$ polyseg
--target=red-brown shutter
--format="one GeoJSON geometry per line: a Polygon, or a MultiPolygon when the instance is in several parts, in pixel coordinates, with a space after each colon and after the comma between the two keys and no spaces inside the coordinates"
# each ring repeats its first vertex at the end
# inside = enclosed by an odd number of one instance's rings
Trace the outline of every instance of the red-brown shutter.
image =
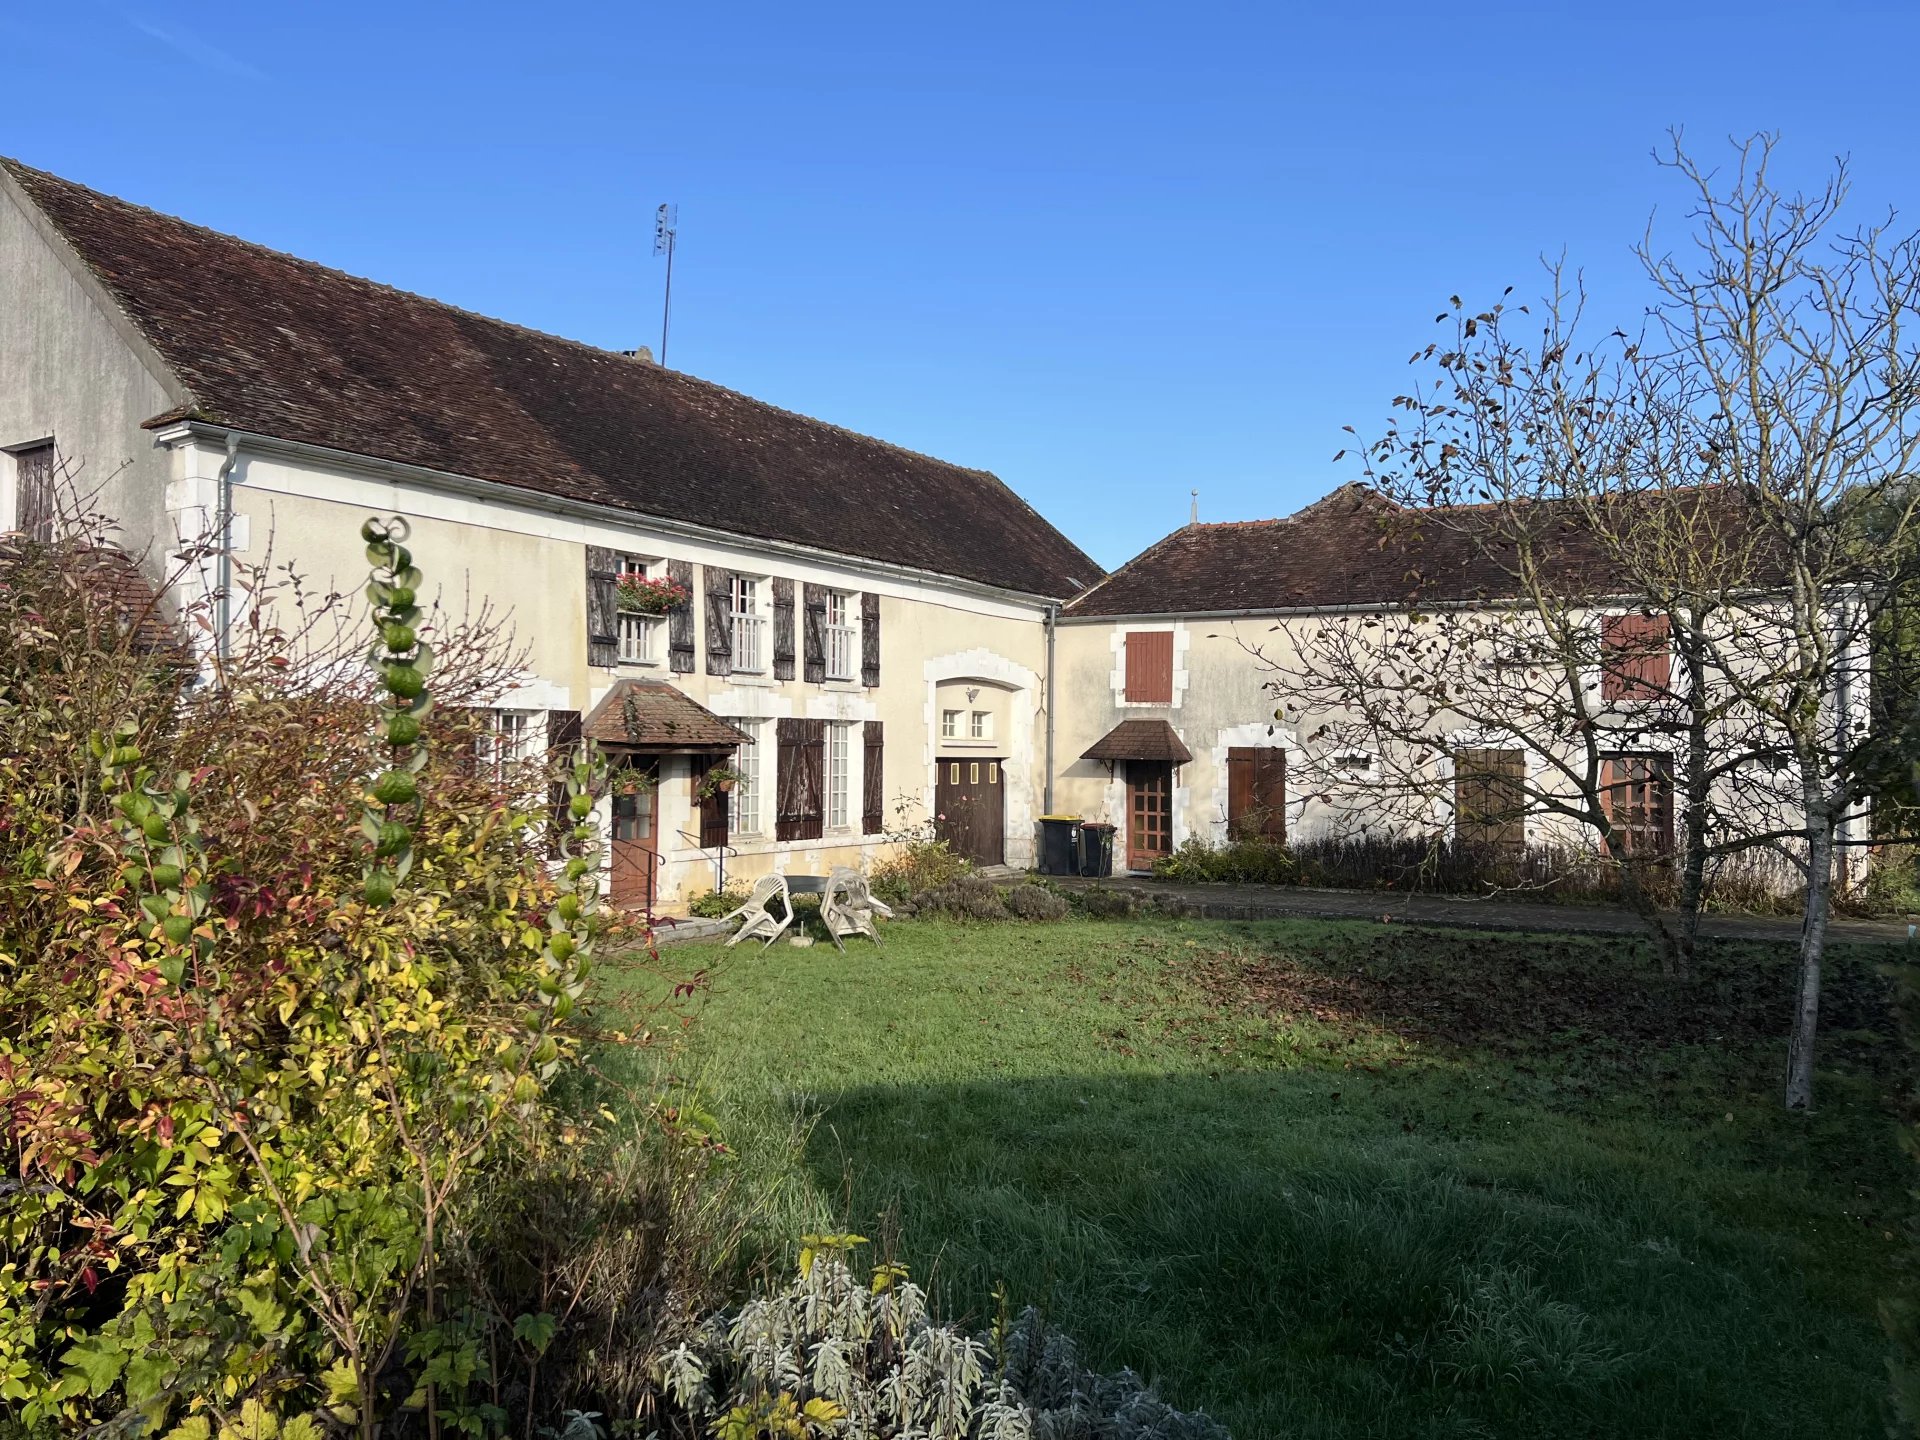
{"type": "Polygon", "coordinates": [[[1172,699],[1173,653],[1173,636],[1171,631],[1127,632],[1125,639],[1126,655],[1125,684],[1126,700],[1136,703],[1170,704],[1172,699]]]}
{"type": "Polygon", "coordinates": [[[1601,618],[1602,688],[1604,701],[1656,699],[1667,693],[1671,678],[1670,624],[1666,616],[1629,614],[1605,616],[1601,618]]]}
{"type": "Polygon", "coordinates": [[[1230,835],[1236,839],[1257,838],[1275,841],[1285,841],[1285,751],[1278,747],[1231,747],[1228,756],[1228,818],[1230,835]]]}

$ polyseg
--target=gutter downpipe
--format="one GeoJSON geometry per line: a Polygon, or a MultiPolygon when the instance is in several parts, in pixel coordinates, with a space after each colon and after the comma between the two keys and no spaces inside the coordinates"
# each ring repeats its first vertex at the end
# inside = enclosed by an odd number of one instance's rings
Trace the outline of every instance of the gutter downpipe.
{"type": "Polygon", "coordinates": [[[229,432],[226,439],[226,453],[217,474],[216,535],[218,544],[216,578],[216,667],[224,684],[226,664],[230,657],[231,595],[232,577],[232,475],[236,466],[240,440],[237,434],[229,432]]]}
{"type": "Polygon", "coordinates": [[[1043,813],[1052,815],[1054,808],[1055,719],[1055,640],[1059,606],[1057,602],[1048,602],[1045,618],[1046,641],[1045,654],[1045,694],[1046,714],[1045,737],[1045,768],[1043,788],[1043,813]]]}

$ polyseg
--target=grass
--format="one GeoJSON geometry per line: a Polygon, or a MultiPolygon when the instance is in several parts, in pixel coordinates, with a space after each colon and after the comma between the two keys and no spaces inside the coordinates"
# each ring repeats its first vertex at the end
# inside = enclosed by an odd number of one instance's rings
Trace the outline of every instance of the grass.
{"type": "Polygon", "coordinates": [[[894,924],[884,949],[673,952],[677,963],[712,964],[715,981],[690,1032],[687,1071],[746,1167],[766,1254],[785,1256],[807,1230],[854,1228],[907,1262],[949,1314],[985,1318],[997,1286],[1078,1334],[1097,1364],[1137,1368],[1175,1402],[1219,1415],[1238,1436],[1879,1436],[1887,1355],[1874,1304],[1903,1235],[1906,1174],[1887,1107],[1906,1071],[1871,955],[1835,953],[1820,1110],[1790,1118],[1776,1108],[1789,970],[1778,950],[1719,944],[1692,983],[1662,981],[1639,946],[1621,940],[1476,935],[1349,923],[1067,922],[1053,925],[894,924]]]}

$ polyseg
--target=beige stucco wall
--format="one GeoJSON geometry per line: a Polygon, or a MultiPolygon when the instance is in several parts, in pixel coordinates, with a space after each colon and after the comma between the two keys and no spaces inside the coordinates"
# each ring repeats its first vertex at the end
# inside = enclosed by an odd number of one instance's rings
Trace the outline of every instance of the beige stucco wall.
{"type": "MultiPolygon", "coordinates": [[[[168,527],[165,496],[167,462],[140,423],[177,403],[163,369],[150,363],[126,322],[39,217],[19,200],[8,178],[0,174],[0,451],[52,438],[92,508],[121,523],[125,541],[155,578],[164,573],[174,537],[168,527]]],[[[0,453],[0,529],[7,529],[14,515],[15,470],[11,457],[0,453]]]]}

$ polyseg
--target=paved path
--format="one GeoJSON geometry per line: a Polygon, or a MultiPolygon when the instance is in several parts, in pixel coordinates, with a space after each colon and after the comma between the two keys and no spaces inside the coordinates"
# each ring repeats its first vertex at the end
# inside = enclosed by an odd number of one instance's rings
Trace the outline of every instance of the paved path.
{"type": "MultiPolygon", "coordinates": [[[[1606,934],[1641,932],[1641,922],[1627,910],[1600,906],[1549,904],[1508,899],[1333,890],[1278,886],[1181,884],[1127,876],[1098,881],[1075,877],[1053,877],[1053,882],[1070,889],[1098,885],[1127,892],[1163,911],[1202,918],[1249,920],[1288,918],[1356,919],[1469,929],[1606,934]]],[[[1701,917],[1700,934],[1718,938],[1796,941],[1800,929],[1797,918],[1707,914],[1701,917]]],[[[1908,939],[1905,921],[1834,919],[1829,937],[1836,942],[1903,943],[1908,939]]]]}

